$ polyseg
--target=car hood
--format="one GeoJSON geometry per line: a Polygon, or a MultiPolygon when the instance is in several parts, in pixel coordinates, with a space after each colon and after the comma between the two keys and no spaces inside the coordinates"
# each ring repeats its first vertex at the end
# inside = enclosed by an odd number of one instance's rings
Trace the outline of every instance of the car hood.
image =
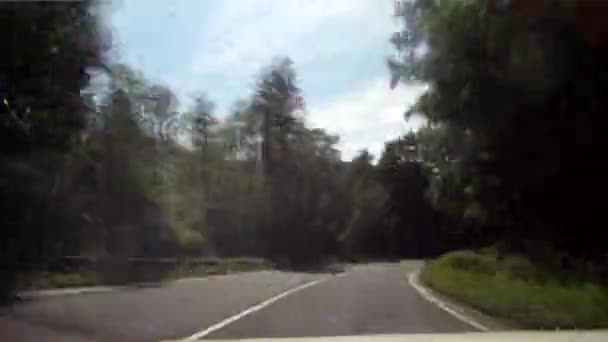
{"type": "Polygon", "coordinates": [[[536,332],[527,331],[513,332],[497,332],[445,334],[404,334],[341,336],[331,337],[309,337],[287,338],[265,338],[238,340],[241,341],[252,341],[259,342],[263,341],[274,342],[359,342],[367,341],[376,342],[545,342],[603,342],[608,341],[608,330],[599,330],[597,331],[536,332]]]}

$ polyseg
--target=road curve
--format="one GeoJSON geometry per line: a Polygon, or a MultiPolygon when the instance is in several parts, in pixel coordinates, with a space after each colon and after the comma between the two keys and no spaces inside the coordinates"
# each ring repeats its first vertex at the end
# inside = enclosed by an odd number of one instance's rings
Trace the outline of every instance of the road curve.
{"type": "Polygon", "coordinates": [[[19,304],[8,313],[0,316],[0,341],[154,341],[184,338],[191,336],[289,290],[320,279],[319,283],[294,292],[248,315],[242,316],[204,337],[226,339],[267,337],[326,336],[401,333],[427,333],[475,331],[471,327],[461,322],[424,299],[408,284],[406,274],[420,265],[419,263],[404,264],[373,264],[356,266],[339,276],[271,271],[212,277],[207,279],[178,281],[158,287],[123,289],[118,291],[38,298],[19,304]]]}
{"type": "Polygon", "coordinates": [[[292,288],[324,276],[325,275],[269,271],[264,271],[196,279],[187,279],[169,283],[157,287],[135,288],[124,288],[118,291],[37,298],[19,304],[8,313],[0,317],[0,341],[96,341],[155,341],[184,337],[222,320],[264,300],[292,288]]]}
{"type": "Polygon", "coordinates": [[[466,332],[476,330],[425,300],[407,283],[406,272],[418,266],[412,263],[407,271],[407,265],[399,264],[372,264],[363,266],[359,266],[339,277],[334,277],[279,301],[261,311],[237,321],[221,330],[208,336],[208,338],[230,339],[276,337],[298,337],[414,333],[466,332]]]}

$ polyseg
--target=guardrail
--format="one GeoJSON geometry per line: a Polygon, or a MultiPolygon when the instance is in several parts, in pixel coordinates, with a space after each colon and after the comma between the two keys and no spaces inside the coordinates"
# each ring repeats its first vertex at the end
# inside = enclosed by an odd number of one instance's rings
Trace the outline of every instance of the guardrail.
{"type": "Polygon", "coordinates": [[[52,287],[73,286],[77,285],[66,284],[58,286],[53,284],[66,281],[64,276],[74,276],[80,282],[79,276],[86,278],[87,285],[92,282],[96,285],[116,285],[151,282],[157,282],[166,279],[194,276],[202,276],[265,269],[271,266],[265,259],[245,257],[231,258],[208,257],[202,258],[177,258],[116,257],[106,256],[102,257],[86,256],[63,256],[46,267],[23,274],[22,289],[36,289],[52,287]],[[47,284],[40,285],[36,285],[36,279],[47,279],[47,284]]]}
{"type": "Polygon", "coordinates": [[[105,256],[101,257],[89,256],[63,256],[62,259],[68,261],[70,260],[75,261],[86,261],[95,262],[111,260],[114,261],[141,262],[173,263],[186,261],[196,263],[211,264],[215,264],[223,262],[246,263],[264,263],[267,261],[263,258],[245,257],[233,257],[229,258],[211,257],[186,257],[180,258],[176,257],[164,258],[130,257],[125,257],[105,256]]]}

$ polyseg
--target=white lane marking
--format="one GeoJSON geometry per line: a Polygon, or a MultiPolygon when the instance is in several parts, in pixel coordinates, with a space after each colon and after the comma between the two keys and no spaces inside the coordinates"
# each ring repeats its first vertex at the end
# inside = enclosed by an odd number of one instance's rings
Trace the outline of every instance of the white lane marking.
{"type": "Polygon", "coordinates": [[[476,321],[472,318],[462,313],[456,311],[448,307],[447,304],[442,301],[433,295],[425,288],[418,282],[419,271],[411,272],[408,276],[408,281],[411,286],[424,298],[430,302],[436,305],[441,309],[447,312],[463,322],[468,324],[484,332],[491,330],[484,325],[476,321]]]}
{"type": "Polygon", "coordinates": [[[294,293],[316,285],[322,281],[332,278],[321,279],[312,281],[290,289],[247,309],[239,313],[210,326],[206,329],[181,340],[177,340],[184,342],[198,340],[244,317],[260,310],[283,298],[284,298],[294,293]]]}

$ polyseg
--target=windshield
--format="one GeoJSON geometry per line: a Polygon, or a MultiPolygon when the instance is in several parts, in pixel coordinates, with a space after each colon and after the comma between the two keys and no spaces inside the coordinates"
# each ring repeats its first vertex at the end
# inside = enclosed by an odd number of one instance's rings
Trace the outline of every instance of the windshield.
{"type": "Polygon", "coordinates": [[[608,39],[608,4],[598,0],[259,0],[0,1],[0,65],[0,274],[0,341],[140,341],[339,336],[387,334],[452,334],[523,330],[580,330],[608,328],[608,230],[604,227],[607,164],[605,160],[608,39]]]}

